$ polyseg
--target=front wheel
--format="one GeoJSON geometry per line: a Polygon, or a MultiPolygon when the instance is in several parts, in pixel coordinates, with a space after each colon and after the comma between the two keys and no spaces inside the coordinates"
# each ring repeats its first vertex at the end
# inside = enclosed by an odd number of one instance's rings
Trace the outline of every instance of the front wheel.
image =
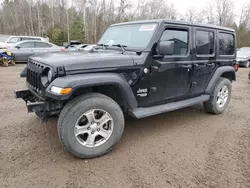
{"type": "Polygon", "coordinates": [[[67,104],[62,111],[59,117],[58,124],[58,129],[59,137],[66,150],[72,154],[77,157],[84,158],[91,158],[100,156],[105,154],[112,150],[117,143],[120,139],[123,133],[124,127],[124,118],[123,113],[121,109],[117,103],[110,98],[104,95],[95,93],[91,93],[86,95],[80,96],[74,99],[67,104]]]}
{"type": "Polygon", "coordinates": [[[213,91],[209,101],[204,102],[203,105],[206,112],[214,114],[220,114],[224,112],[228,105],[230,101],[231,95],[232,85],[230,80],[226,78],[220,77],[213,91]]]}

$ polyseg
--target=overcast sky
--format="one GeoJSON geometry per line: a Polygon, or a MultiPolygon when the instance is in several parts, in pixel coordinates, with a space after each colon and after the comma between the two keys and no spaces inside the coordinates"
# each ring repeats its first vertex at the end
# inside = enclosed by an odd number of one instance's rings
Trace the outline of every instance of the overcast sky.
{"type": "MultiPolygon", "coordinates": [[[[167,0],[165,1],[173,3],[176,9],[179,14],[185,14],[186,10],[189,8],[194,8],[198,11],[207,4],[213,0],[167,0]]],[[[250,0],[232,0],[234,3],[236,18],[236,22],[238,22],[240,17],[241,10],[244,4],[250,3],[250,0]]],[[[130,0],[130,1],[134,2],[138,0],[130,0]]],[[[0,3],[4,1],[2,0],[0,0],[0,3]]],[[[70,2],[71,2],[71,0],[67,0],[70,2]]],[[[36,0],[32,0],[34,1],[36,0]]]]}
{"type": "MultiPolygon", "coordinates": [[[[175,7],[178,12],[178,13],[185,14],[186,10],[189,8],[195,8],[197,11],[211,2],[213,0],[168,0],[168,2],[170,2],[174,3],[175,7]]],[[[250,0],[233,0],[235,9],[236,19],[237,23],[239,21],[241,10],[244,4],[250,3],[250,0]]]]}

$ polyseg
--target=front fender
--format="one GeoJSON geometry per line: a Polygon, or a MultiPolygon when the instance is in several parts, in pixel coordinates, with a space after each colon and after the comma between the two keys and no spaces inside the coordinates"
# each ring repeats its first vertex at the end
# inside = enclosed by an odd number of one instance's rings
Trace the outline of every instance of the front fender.
{"type": "Polygon", "coordinates": [[[131,88],[123,76],[119,74],[115,73],[88,73],[90,74],[86,74],[70,75],[66,76],[57,78],[47,87],[45,94],[48,97],[52,98],[56,100],[66,100],[70,99],[70,98],[77,89],[81,88],[85,88],[95,86],[113,85],[117,86],[120,90],[124,98],[127,103],[129,108],[132,109],[137,108],[138,104],[136,99],[131,88]],[[56,86],[64,88],[72,88],[72,92],[70,94],[66,95],[58,95],[51,92],[50,90],[52,86],[56,86]]]}
{"type": "Polygon", "coordinates": [[[213,75],[213,76],[210,81],[205,91],[206,94],[211,94],[219,78],[222,77],[222,76],[235,81],[236,80],[236,76],[234,67],[228,66],[225,66],[217,68],[213,75]]]}

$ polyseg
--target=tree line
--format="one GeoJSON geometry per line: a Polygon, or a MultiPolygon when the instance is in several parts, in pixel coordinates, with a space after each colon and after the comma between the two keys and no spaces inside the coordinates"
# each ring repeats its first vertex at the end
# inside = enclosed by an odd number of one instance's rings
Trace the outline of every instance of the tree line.
{"type": "Polygon", "coordinates": [[[79,40],[88,43],[96,43],[108,26],[114,23],[128,21],[150,19],[178,19],[200,23],[206,23],[219,25],[234,28],[237,33],[237,43],[238,47],[246,46],[250,46],[250,3],[243,6],[240,14],[239,23],[235,22],[237,16],[235,12],[233,0],[211,0],[211,2],[199,10],[193,8],[187,9],[185,13],[178,13],[173,3],[164,0],[4,0],[0,6],[0,34],[17,35],[27,35],[46,36],[50,38],[50,41],[60,45],[64,42],[72,40],[79,40]]]}

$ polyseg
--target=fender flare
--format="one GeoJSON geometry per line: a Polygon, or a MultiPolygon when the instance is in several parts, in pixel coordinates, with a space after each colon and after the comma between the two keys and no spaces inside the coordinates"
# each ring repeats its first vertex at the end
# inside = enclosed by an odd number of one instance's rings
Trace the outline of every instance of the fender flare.
{"type": "Polygon", "coordinates": [[[47,88],[45,93],[47,97],[49,97],[56,100],[68,100],[73,95],[76,90],[94,86],[96,86],[113,85],[119,88],[127,104],[129,109],[134,109],[138,107],[138,103],[131,88],[123,76],[117,73],[90,73],[88,74],[68,75],[63,77],[59,77],[54,80],[47,88]],[[53,94],[50,90],[52,86],[56,86],[64,88],[68,87],[73,89],[71,93],[67,95],[58,95],[54,93],[53,94]]]}
{"type": "Polygon", "coordinates": [[[206,94],[211,94],[219,78],[225,73],[230,73],[234,76],[232,76],[232,80],[236,81],[235,69],[233,67],[229,66],[225,66],[217,68],[209,82],[205,91],[206,94]]]}

